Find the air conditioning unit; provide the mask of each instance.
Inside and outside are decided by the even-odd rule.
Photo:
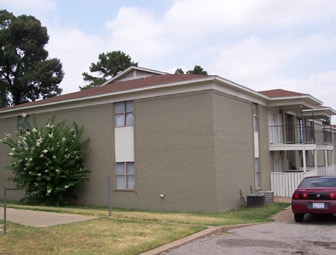
[[[265,196],[265,205],[271,204],[274,203],[274,192],[272,191],[262,191],[258,194],[264,194]]]
[[[261,207],[265,206],[265,194],[250,194],[248,195],[247,196],[247,207],[250,208]]]

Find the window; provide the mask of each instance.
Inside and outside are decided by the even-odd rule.
[[[29,131],[29,126],[27,122],[29,121],[29,115],[25,115],[23,118],[23,116],[19,116],[17,117],[18,123],[18,130],[19,134],[25,133],[25,132]]]
[[[129,126],[133,126],[134,122],[134,119],[133,114],[134,108],[133,101],[125,101],[123,102],[118,102],[114,104],[115,124],[116,127],[122,127]]]
[[[126,190],[128,189],[133,190],[135,187],[135,171],[134,162],[120,162],[116,163],[116,185],[117,189]]]
[[[253,124],[254,132],[258,132],[258,128],[259,130],[258,125],[258,105],[255,103],[253,103]]]

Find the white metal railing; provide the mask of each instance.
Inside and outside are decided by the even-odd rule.
[[[332,138],[332,132],[328,128],[324,128],[321,130],[316,130],[310,126],[305,126],[301,125],[283,125],[269,126],[269,136],[271,144],[312,144],[327,145],[333,143]]]
[[[307,168],[307,172],[271,172],[270,176],[271,180],[271,190],[274,194],[274,196],[281,197],[291,197],[293,193],[302,180],[304,178],[308,176],[323,175],[321,176],[332,175],[336,175],[335,166],[330,166],[328,167],[318,167],[316,171],[315,168]]]
[[[327,176],[335,176],[336,174],[336,170],[335,166],[330,166],[328,167],[319,167],[318,170],[318,175]]]

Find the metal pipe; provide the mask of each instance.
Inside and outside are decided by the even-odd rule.
[[[3,234],[6,235],[6,210],[7,204],[6,206],[7,201],[6,203],[7,197],[7,189],[5,185],[4,190],[4,215],[3,230]]]
[[[109,216],[113,215],[112,214],[111,201],[111,179],[109,175],[108,178],[108,198],[109,212]]]

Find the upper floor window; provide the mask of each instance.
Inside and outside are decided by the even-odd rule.
[[[134,115],[133,113],[134,109],[134,105],[133,101],[124,101],[122,102],[118,102],[114,104],[115,124],[116,127],[118,127],[133,126],[134,124]]]

